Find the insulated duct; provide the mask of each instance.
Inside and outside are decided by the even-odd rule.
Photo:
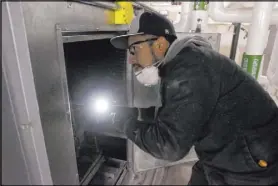
[[[209,4],[209,10],[208,8],[209,15],[214,21],[221,22],[233,22],[250,23],[252,20],[252,10],[233,10],[225,9],[224,6],[224,2],[212,2],[212,0]],[[270,23],[273,24],[277,23],[278,21],[278,10],[276,10],[272,12]],[[256,2],[255,4],[258,3],[260,2]],[[274,7],[274,3],[273,1],[273,5]]]
[[[190,16],[191,11],[192,13],[193,7],[193,2],[182,2],[181,5],[180,19],[178,23],[174,24],[174,29],[175,27],[176,32],[189,32],[190,28],[189,20]]]

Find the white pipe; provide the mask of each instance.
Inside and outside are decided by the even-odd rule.
[[[278,88],[278,34],[276,34],[276,36],[274,44],[272,51],[272,53],[269,65],[267,71],[267,77],[271,85],[273,85],[277,90]],[[278,29],[278,24],[277,27]]]
[[[253,11],[253,17],[251,26],[249,30],[249,34],[246,48],[246,52],[247,54],[258,55],[262,55],[264,50],[265,49],[269,31],[269,27],[272,15],[272,11],[274,3],[272,2],[256,2]]]
[[[190,18],[189,20],[190,16],[190,12],[191,13],[193,9],[193,5],[192,2],[182,2],[181,5],[181,10],[180,21],[178,23],[174,24],[174,29],[175,27],[176,32],[189,32],[190,28],[190,22],[189,24]]]
[[[255,2],[255,5],[253,9],[252,15],[252,21],[251,25],[249,29],[249,34],[245,53],[243,56],[243,60],[242,67],[255,78],[257,78],[260,71],[259,69],[260,69],[262,58],[263,53],[266,46],[266,42],[268,37],[269,31],[269,27],[274,3],[272,2]]]
[[[214,2],[210,1],[209,3],[209,7],[208,9],[209,15],[214,21],[221,22],[233,22],[250,23],[252,19],[252,10],[233,10],[225,9],[224,7],[224,3],[222,2]],[[278,20],[278,10],[274,10],[276,11],[273,11],[271,19],[271,24],[277,24]]]

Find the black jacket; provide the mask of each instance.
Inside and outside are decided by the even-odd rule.
[[[233,61],[208,47],[200,46],[194,42],[185,47],[168,63],[163,66],[161,70],[162,82],[161,87],[162,105],[154,122],[144,122],[131,119],[125,124],[127,137],[143,150],[160,159],[175,161],[182,159],[194,144],[199,159],[203,164],[208,181],[212,184],[221,177],[220,184],[234,184],[233,180],[237,180],[237,183],[245,184],[246,176],[241,175],[251,175],[247,180],[255,183],[264,184],[272,183],[278,176],[277,159],[278,161],[278,108],[267,92],[259,85],[255,79],[246,73]],[[265,168],[259,166],[259,160],[264,160],[269,165]]]

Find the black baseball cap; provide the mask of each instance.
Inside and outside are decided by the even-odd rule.
[[[170,39],[170,42],[174,41],[177,37],[174,28],[173,24],[165,17],[164,16],[154,12],[143,12],[134,18],[130,26],[130,28],[129,32],[125,35],[118,36],[114,37],[110,40],[111,44],[116,48],[121,49],[127,49],[128,47],[128,40],[129,36],[139,35],[143,35],[147,34],[157,36],[163,36],[169,41]]]

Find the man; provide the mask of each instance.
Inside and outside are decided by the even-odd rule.
[[[275,103],[254,78],[249,75],[228,58],[214,51],[206,40],[196,36],[177,40],[173,25],[165,18],[154,13],[144,12],[133,20],[128,35],[112,38],[111,43],[117,48],[129,50],[137,79],[141,83],[147,86],[151,86],[160,83],[161,88],[162,106],[153,122],[139,121],[132,117],[124,123],[124,130],[128,138],[143,150],[158,158],[173,161],[181,160],[194,145],[200,161],[194,165],[190,182],[191,185],[217,184],[224,185],[250,184],[269,185],[278,183],[278,109]]]

